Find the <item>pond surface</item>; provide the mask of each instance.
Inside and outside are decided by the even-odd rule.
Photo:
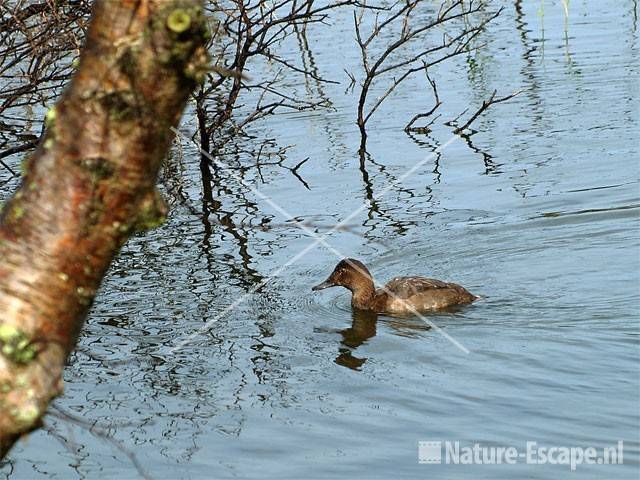
[[[105,281],[65,378],[66,390],[47,426],[19,445],[1,471],[9,479],[137,478],[140,474],[126,452],[133,453],[150,478],[506,478],[558,479],[571,475],[568,465],[419,465],[418,441],[459,441],[461,445],[512,446],[523,452],[528,440],[543,446],[608,447],[624,441],[624,465],[577,465],[578,478],[638,479],[640,467],[639,307],[640,303],[640,171],[639,40],[635,1],[602,2],[574,1],[566,23],[561,2],[512,2],[484,36],[488,46],[472,56],[442,64],[432,71],[444,103],[430,135],[407,136],[401,129],[414,114],[431,108],[431,91],[420,77],[397,92],[371,121],[367,170],[359,169],[354,93],[344,93],[349,82],[342,67],[357,71],[358,60],[349,13],[313,31],[312,58],[324,76],[342,83],[300,85],[331,100],[335,109],[275,116],[259,124],[280,146],[291,145],[285,163],[292,166],[309,156],[298,172],[310,189],[286,169],[270,166],[245,170],[244,185],[228,175],[216,195],[217,209],[203,218],[197,151],[186,141],[163,182],[173,209],[166,225],[128,242]],[[459,282],[484,299],[456,312],[427,317],[459,346],[421,320],[352,314],[347,291],[310,292],[310,287],[325,278],[338,260],[331,250],[319,244],[292,263],[287,263],[316,239],[293,224],[293,219],[306,222],[342,255],[362,259],[381,282],[406,273]],[[495,89],[502,95],[523,88],[521,95],[493,107],[473,125],[477,133],[464,140],[443,124],[471,105],[471,112]],[[343,230],[330,229],[361,207]],[[194,118],[188,115],[182,128],[191,132]],[[260,195],[268,197],[287,212],[285,216]],[[61,411],[83,420],[59,419]],[[260,287],[277,270],[280,274]]]

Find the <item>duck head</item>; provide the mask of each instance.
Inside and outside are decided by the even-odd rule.
[[[341,286],[346,288],[353,292],[359,291],[365,289],[369,290],[373,288],[373,280],[371,274],[363,263],[355,259],[347,258],[338,263],[331,274],[328,279],[312,288],[313,292],[336,286]]]

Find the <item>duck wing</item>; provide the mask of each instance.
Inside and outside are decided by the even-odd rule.
[[[380,303],[378,311],[401,314],[415,313],[417,311],[430,311],[470,303],[478,298],[458,284],[445,282],[439,280],[421,277],[396,277],[388,283],[383,289],[379,289],[376,293],[376,301]]]
[[[388,282],[383,290],[391,293],[395,298],[402,299],[407,299],[415,295],[423,294],[430,291],[436,290],[451,289],[456,290],[461,287],[458,285],[449,283],[434,279],[414,276],[406,276],[404,277],[397,277]]]

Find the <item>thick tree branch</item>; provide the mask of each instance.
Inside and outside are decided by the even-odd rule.
[[[177,125],[190,92],[206,72],[208,57],[203,46],[206,28],[200,0],[97,0],[94,5],[93,18],[77,73],[57,104],[47,114],[45,134],[38,148],[28,161],[21,186],[4,208],[0,220],[0,456],[4,455],[20,436],[38,427],[50,401],[62,391],[61,373],[105,272],[120,247],[132,233],[157,225],[164,215],[164,207],[155,189],[157,173],[173,137],[171,128]]]

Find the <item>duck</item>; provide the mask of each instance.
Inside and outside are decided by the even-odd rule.
[[[481,297],[474,295],[458,284],[417,276],[409,276],[395,277],[382,288],[376,289],[371,273],[361,261],[351,258],[345,258],[338,263],[329,277],[323,282],[311,288],[313,292],[332,287],[341,286],[350,290],[352,295],[351,304],[353,308],[381,314],[409,315],[418,313],[444,309],[472,303]]]

